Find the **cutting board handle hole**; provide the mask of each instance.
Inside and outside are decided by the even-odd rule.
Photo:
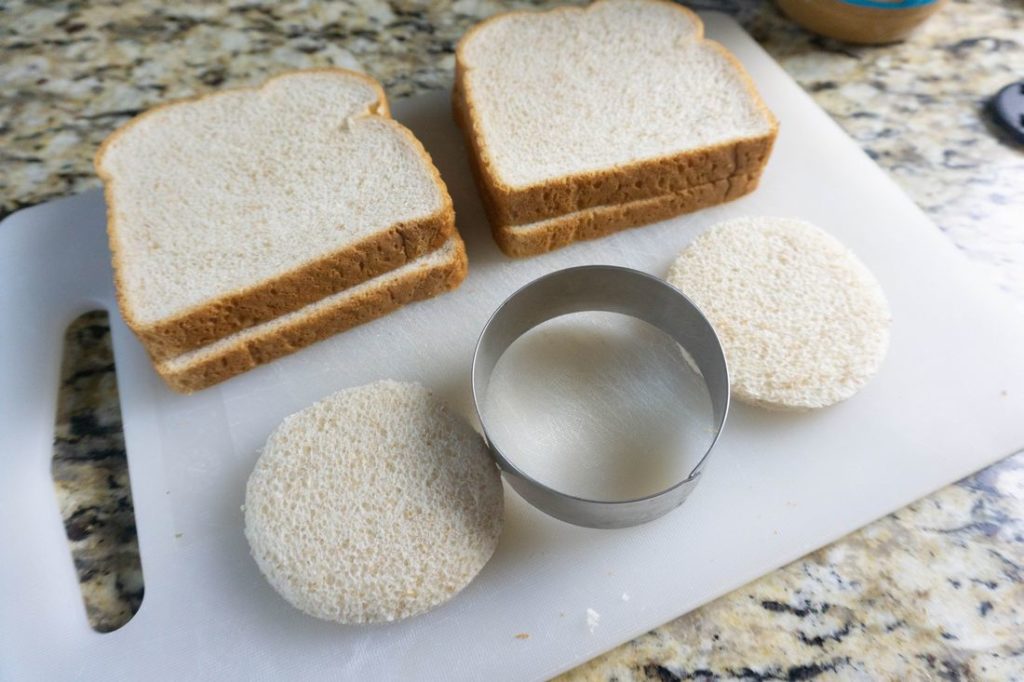
[[[51,472],[90,627],[99,632],[111,632],[125,625],[136,613],[143,599],[144,588],[124,440],[108,313],[104,310],[94,310],[79,316],[67,328],[64,339]]]

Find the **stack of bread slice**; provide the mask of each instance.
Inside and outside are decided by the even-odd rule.
[[[257,89],[230,90],[153,109],[117,130],[99,149],[95,164],[105,186],[116,289],[123,318],[144,345],[158,373],[176,390],[187,392],[203,388],[412,302],[456,288],[467,272],[466,254],[455,227],[452,199],[426,151],[410,131],[391,119],[381,85],[364,75],[340,69],[319,69],[280,75]]]
[[[458,44],[453,105],[455,116],[465,135],[474,171],[499,246],[508,255],[524,257],[734,199],[755,189],[770,154],[778,125],[738,61],[719,44],[703,38],[703,22],[692,12],[674,3],[657,0],[600,0],[586,8],[562,8],[540,13],[511,13],[493,17],[470,30]]]

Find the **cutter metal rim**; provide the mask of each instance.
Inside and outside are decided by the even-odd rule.
[[[474,406],[490,453],[512,487],[533,506],[549,515],[572,524],[594,528],[624,528],[642,524],[660,517],[682,504],[696,485],[725,424],[730,404],[730,389],[728,367],[720,340],[711,323],[693,302],[677,289],[663,280],[638,270],[613,265],[587,265],[560,270],[540,277],[519,288],[495,310],[484,325],[474,350],[471,377]],[[692,356],[708,389],[712,404],[714,432],[707,449],[686,477],[653,494],[626,500],[604,500],[581,497],[560,491],[537,480],[522,470],[491,439],[482,406],[492,372],[503,353],[522,335],[546,321],[565,315],[585,311],[617,312],[647,322],[671,336]]]

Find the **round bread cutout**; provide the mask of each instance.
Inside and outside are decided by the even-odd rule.
[[[877,372],[886,354],[889,337],[890,311],[880,284],[859,259],[840,242],[809,222],[783,218],[746,217],[721,223],[709,229],[684,250],[669,270],[668,281],[690,298],[712,322],[726,351],[734,397],[765,408],[801,410],[828,406],[851,397]]]
[[[272,433],[249,479],[245,498],[245,533],[257,564],[272,586],[292,605],[315,617],[347,624],[386,622],[417,615],[450,599],[471,581],[494,553],[502,526],[503,500],[499,473],[479,434],[421,385],[384,381],[339,392],[289,417]]]

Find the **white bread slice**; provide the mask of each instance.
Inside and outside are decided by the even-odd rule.
[[[723,345],[729,366],[733,395],[746,402],[769,408],[802,410],[828,406],[851,397],[878,371],[888,349],[890,313],[881,285],[861,261],[840,242],[812,224],[794,219],[757,217],[733,219],[710,228],[682,252],[669,271],[667,280],[690,298],[712,322]]]
[[[338,392],[291,416],[272,433],[247,483],[245,502],[245,532],[255,560],[271,586],[293,605],[311,616],[347,624],[386,622],[417,615],[451,599],[475,577],[496,550],[502,526],[503,494],[499,473],[479,433],[419,384],[383,381]]]
[[[199,349],[156,363],[155,369],[170,387],[179,392],[188,393],[203,389],[260,365],[296,351],[320,340],[387,314],[410,302],[426,299],[456,288],[466,276],[467,262],[463,241],[454,233],[442,247],[390,272],[259,325],[241,331]]]
[[[665,195],[739,174],[758,174],[767,161],[778,126],[740,65],[723,47],[702,37],[703,26],[695,14],[673,3],[656,0],[600,0],[586,9],[562,8],[542,13],[510,13],[489,19],[465,34],[458,47],[453,108],[481,174],[481,192],[490,196],[500,225],[531,223],[590,208]]]
[[[364,75],[341,69],[319,69],[279,75],[257,89],[230,90],[155,108],[116,131],[97,152],[96,168],[106,187],[109,232],[119,303],[124,318],[154,358],[170,357],[201,346],[387,272],[440,246],[455,229],[451,199],[431,159],[412,133],[391,119],[381,85]]]

